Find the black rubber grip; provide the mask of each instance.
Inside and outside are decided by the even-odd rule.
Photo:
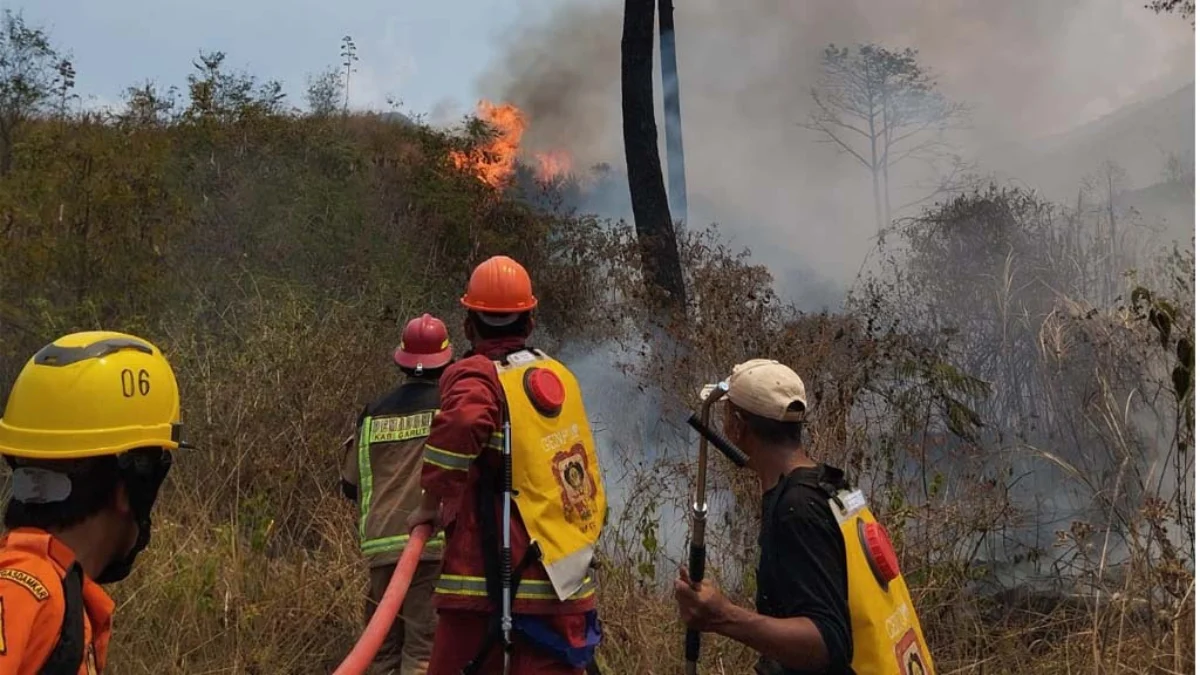
[[[692,545],[690,547],[688,575],[693,584],[698,584],[704,579],[706,556],[705,547]]]
[[[727,457],[732,462],[739,467],[745,467],[748,463],[748,457],[719,432],[703,424],[698,416],[693,413],[688,420],[688,424],[694,428]]]
[[[692,545],[690,549],[688,575],[693,584],[699,584],[703,578],[705,571],[706,553],[704,547]],[[698,661],[700,649],[700,635],[699,631],[688,629],[685,638],[685,658],[692,663]]]
[[[687,661],[694,663],[698,661],[700,650],[700,635],[699,631],[689,629],[686,634],[685,639],[685,657]]]

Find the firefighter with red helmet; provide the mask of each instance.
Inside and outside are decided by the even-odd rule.
[[[342,471],[342,489],[347,498],[357,502],[359,545],[370,569],[367,621],[381,600],[409,537],[405,520],[419,506],[421,495],[420,483],[424,444],[439,402],[439,378],[454,358],[445,324],[428,313],[407,323],[392,359],[406,377],[400,385],[365,408],[359,416],[356,435],[347,440]],[[378,674],[424,675],[427,670],[436,621],[431,598],[439,571],[444,539],[439,535],[428,540],[399,613],[372,664],[370,672]]]
[[[409,527],[428,522],[445,524],[446,548],[434,600],[438,618],[429,674],[582,674],[601,638],[591,566],[606,512],[604,485],[578,383],[567,367],[526,343],[534,327],[533,311],[537,304],[529,275],[521,265],[507,256],[494,256],[475,268],[461,302],[467,311],[464,327],[473,349],[447,370],[441,381],[441,411],[435,416],[425,450],[421,484],[425,494],[420,509],[409,517]]]

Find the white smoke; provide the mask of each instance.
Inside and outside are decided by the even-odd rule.
[[[871,245],[874,229],[867,171],[797,125],[806,118],[820,52],[829,43],[877,42],[893,48],[915,47],[948,96],[973,106],[973,128],[957,140],[962,153],[1008,162],[1007,150],[1067,130],[1134,101],[1167,93],[1193,81],[1194,32],[1186,20],[1156,14],[1129,0],[969,0],[952,4],[914,0],[818,0],[814,2],[690,0],[675,9],[684,134],[692,228],[717,220],[738,245],[748,245],[780,278],[796,273],[841,289],[855,277]],[[602,161],[623,166],[620,121],[620,74],[621,2],[605,0],[562,4],[506,33],[504,55],[479,81],[480,94],[514,102],[528,112],[531,122],[526,138],[532,150],[568,148],[583,168]],[[914,166],[897,176],[896,204],[925,195]],[[1079,166],[1079,176],[1096,167]]]

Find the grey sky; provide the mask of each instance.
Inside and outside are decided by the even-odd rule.
[[[0,0],[0,7],[23,11],[27,22],[48,29],[56,45],[73,53],[78,74],[77,90],[86,104],[107,104],[119,101],[126,87],[150,79],[165,85],[184,85],[192,62],[202,50],[225,51],[229,65],[261,77],[282,80],[294,105],[301,105],[306,75],[338,63],[341,37],[349,33],[357,44],[359,60],[351,85],[351,106],[386,109],[389,95],[403,100],[403,109],[425,112],[452,101],[461,112],[474,103],[476,79],[494,53],[501,35],[524,13],[539,4],[539,0],[457,0],[450,2],[413,2],[373,0],[208,0],[202,3],[165,0]]]
[[[568,5],[594,7],[586,31],[601,39],[610,60],[616,58],[620,3],[614,0],[459,0],[448,2],[413,2],[373,0],[210,0],[200,3],[177,0],[0,0],[0,7],[22,10],[29,22],[47,27],[57,45],[75,55],[79,92],[87,105],[119,102],[125,88],[148,79],[182,86],[200,50],[224,50],[229,66],[283,82],[294,105],[302,104],[306,76],[338,63],[341,36],[349,33],[357,43],[360,61],[351,83],[351,106],[386,109],[388,97],[401,99],[404,110],[466,112],[481,91],[497,94],[497,81],[516,74],[506,56],[530,41],[530,28],[542,39],[555,25],[544,20],[550,11]],[[1179,65],[1167,56],[1191,29],[1142,9],[1140,0],[1089,0],[1090,12],[1073,12],[1071,20],[1040,17],[1034,25],[1056,26],[1054,43],[1079,56],[1072,60],[1059,51],[1053,59],[1062,76],[1052,78],[1058,98],[1071,99],[1058,125],[1069,126],[1108,111],[1137,96],[1146,80],[1175,79],[1165,70]],[[997,11],[940,35],[921,33],[919,21],[909,38],[934,57],[943,45],[960,58],[936,59],[952,84],[959,79],[955,63],[977,70],[986,66],[962,52],[975,44],[981,53],[995,50],[977,40],[950,40],[949,36],[1022,36],[1017,42],[1033,41],[1038,29],[1012,23],[1028,11]],[[784,23],[815,24],[824,38],[827,1],[756,11],[787,14]],[[1128,63],[1131,46],[1138,54],[1139,82],[1118,82],[1079,76],[1091,63],[1090,73],[1116,72]],[[679,4],[680,24],[705,21],[714,6],[705,0]],[[1092,87],[1087,96],[1063,97],[1062,86]],[[1047,50],[1039,50],[1032,66],[1044,70]],[[1009,61],[1003,72],[1027,75]],[[1073,6],[1076,0],[1057,0],[1050,5]],[[940,7],[937,2],[915,3],[924,8]],[[737,25],[724,28],[723,33],[740,33]]]

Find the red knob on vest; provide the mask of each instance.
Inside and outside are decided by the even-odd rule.
[[[562,383],[555,373],[547,369],[534,367],[527,371],[524,378],[525,390],[536,409],[548,416],[555,416],[561,411],[565,398],[565,389]]]
[[[897,578],[900,573],[898,560],[888,534],[883,525],[877,522],[860,523],[860,534],[872,571],[880,583],[885,586],[893,579]]]

